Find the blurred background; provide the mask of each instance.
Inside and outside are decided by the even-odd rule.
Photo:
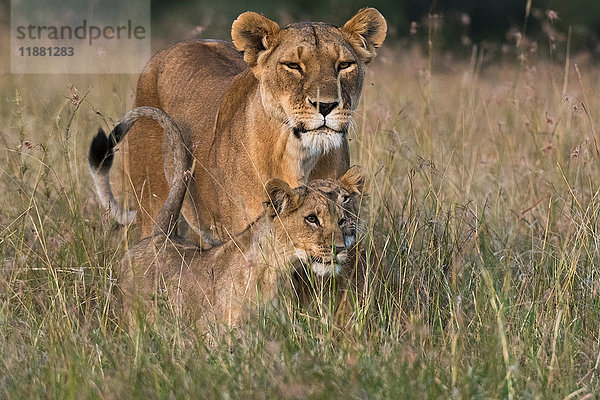
[[[296,0],[283,2],[235,0],[225,1],[182,1],[152,0],[152,16],[155,45],[160,46],[162,41],[172,42],[183,38],[202,37],[229,39],[229,28],[232,22],[240,13],[250,10],[259,12],[283,25],[294,21],[316,20],[325,21],[335,25],[343,25],[360,7],[371,6],[377,8],[387,19],[389,28],[385,46],[392,44],[396,46],[426,44],[428,40],[422,40],[433,35],[437,49],[449,50],[458,55],[470,55],[474,44],[483,49],[492,57],[499,57],[507,53],[519,41],[529,38],[531,43],[539,44],[538,53],[548,55],[554,51],[565,51],[570,26],[571,30],[570,49],[574,52],[588,52],[598,59],[600,55],[600,1],[595,0],[464,0],[373,0],[369,2],[354,0],[322,0],[318,1]]]
[[[525,53],[539,57],[563,60],[567,49],[573,54],[584,54],[594,61],[600,60],[600,1],[595,0],[373,0],[369,2],[354,0],[289,0],[284,2],[235,0],[224,1],[206,0],[193,1],[181,0],[151,0],[152,33],[152,51],[156,52],[171,42],[193,38],[213,38],[230,40],[230,29],[232,21],[241,13],[249,10],[259,12],[283,25],[293,22],[311,20],[325,21],[335,25],[342,25],[360,8],[368,6],[376,7],[385,17],[388,22],[388,35],[385,48],[397,49],[421,47],[426,53],[430,37],[437,51],[453,57],[470,57],[475,45],[478,52],[484,52],[487,61],[495,62],[501,59],[514,59]],[[10,20],[10,0],[0,0],[0,35],[4,42],[1,48],[2,70],[7,63]]]

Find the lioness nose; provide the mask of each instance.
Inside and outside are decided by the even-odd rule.
[[[322,102],[314,102],[311,100],[308,101],[318,110],[318,112],[321,114],[325,117],[326,116],[336,107],[338,106],[339,102],[324,103]]]

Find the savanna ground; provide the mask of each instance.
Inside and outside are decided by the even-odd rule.
[[[369,71],[351,139],[352,162],[365,166],[372,173],[370,219],[363,241],[370,280],[364,297],[349,296],[351,307],[339,316],[328,302],[306,309],[296,307],[289,294],[282,293],[279,306],[259,311],[241,330],[220,335],[217,345],[208,345],[189,323],[166,310],[157,322],[129,330],[123,325],[115,297],[118,260],[137,238],[135,227],[117,227],[95,200],[86,161],[87,146],[99,125],[110,129],[132,105],[136,76],[2,76],[0,112],[0,398],[465,398],[550,398],[593,399],[600,393],[600,138],[596,128],[600,113],[600,72],[588,59],[550,57],[542,62],[527,52],[517,62],[488,61],[478,50],[469,61],[450,61],[441,54],[385,48]],[[113,181],[118,189],[119,173],[116,167]]]

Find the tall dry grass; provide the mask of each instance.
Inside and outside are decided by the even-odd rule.
[[[141,322],[139,329],[123,329],[115,301],[117,262],[137,236],[135,228],[118,227],[94,199],[86,158],[87,147],[99,124],[110,128],[132,106],[135,76],[6,76],[1,77],[0,250],[0,397],[7,398],[385,398],[597,398],[600,370],[599,185],[598,70],[591,63],[572,60],[565,71],[565,60],[490,63],[478,50],[465,62],[425,56],[416,50],[383,50],[369,70],[351,138],[352,160],[372,172],[370,223],[363,241],[369,274],[366,297],[348,293],[349,307],[341,318],[332,318],[335,308],[327,295],[307,309],[297,307],[289,293],[282,293],[278,306],[259,311],[243,329],[223,333],[217,346],[207,346],[200,332],[167,311],[155,324]],[[115,186],[126,186],[115,171]]]

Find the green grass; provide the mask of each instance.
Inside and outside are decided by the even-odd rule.
[[[240,330],[222,333],[213,347],[190,324],[167,313],[153,325],[142,323],[138,329],[124,329],[114,295],[117,262],[138,235],[111,222],[94,198],[86,160],[87,145],[100,124],[109,128],[132,106],[136,77],[110,76],[3,76],[0,81],[2,127],[0,140],[0,398],[382,398],[487,398],[594,399],[600,392],[600,157],[596,122],[600,113],[599,72],[592,64],[572,62],[566,82],[561,64],[532,61],[515,64],[490,64],[477,55],[471,62],[444,62],[444,68],[430,69],[431,61],[415,52],[383,50],[369,72],[351,143],[352,160],[372,171],[370,224],[364,243],[370,279],[366,296],[355,301],[344,318],[332,318],[325,303],[322,311],[297,308],[284,292],[279,307],[260,311]],[[120,188],[119,171],[114,169],[115,188]]]

